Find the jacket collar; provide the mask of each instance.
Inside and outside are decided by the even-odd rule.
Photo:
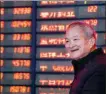
[[[83,58],[76,61],[77,60],[73,60],[72,63],[74,67],[75,73],[76,74],[82,70],[85,66],[85,65],[89,63],[89,61],[93,59],[98,55],[103,54],[103,52],[102,48],[97,48],[99,49],[96,49],[90,53],[85,57],[83,57]]]

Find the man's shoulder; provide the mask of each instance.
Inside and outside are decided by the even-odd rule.
[[[96,70],[96,72],[97,72],[104,75],[105,74],[106,76],[106,54],[101,54],[100,56],[99,54],[96,58],[96,62],[98,66]]]
[[[102,55],[98,55],[95,59],[98,64],[106,66],[106,54],[100,54]]]

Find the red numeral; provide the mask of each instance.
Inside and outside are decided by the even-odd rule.
[[[98,6],[88,6],[88,12],[97,12]]]

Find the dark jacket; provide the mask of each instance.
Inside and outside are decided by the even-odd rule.
[[[74,74],[75,74],[74,79],[71,85],[70,92],[69,94],[106,94],[106,54],[104,54],[102,49],[100,48],[99,48],[95,50],[85,57],[77,61],[73,60],[72,63],[74,67],[74,71],[75,69]]]

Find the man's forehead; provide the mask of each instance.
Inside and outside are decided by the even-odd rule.
[[[77,31],[80,31],[84,29],[78,25],[74,26],[73,26],[69,28],[68,29],[66,32],[72,31],[70,32],[75,31],[73,32]]]
[[[80,38],[85,37],[85,35],[81,27],[79,26],[75,26],[75,27],[68,29],[68,31],[66,33],[66,38],[72,38],[79,37]]]
[[[84,34],[83,30],[79,27],[77,26],[72,28],[71,28],[66,31],[66,34],[69,35],[75,35],[73,36],[77,35],[81,35]]]

